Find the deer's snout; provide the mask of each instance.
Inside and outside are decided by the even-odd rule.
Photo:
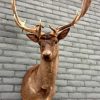
[[[52,54],[50,50],[45,50],[42,54],[44,59],[47,60],[49,60],[51,58]]]
[[[43,52],[43,56],[51,56],[52,54],[50,50],[46,50]]]

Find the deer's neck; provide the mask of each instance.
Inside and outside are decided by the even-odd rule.
[[[37,79],[39,79],[38,82],[40,83],[41,87],[41,88],[46,89],[54,85],[55,83],[56,76],[57,72],[58,62],[58,55],[50,62],[48,62],[44,60],[41,58],[40,64],[37,75]]]

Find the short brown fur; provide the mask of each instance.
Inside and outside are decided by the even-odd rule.
[[[12,0],[12,7],[14,15],[14,18],[17,25],[19,27],[23,30],[27,31],[28,32],[32,34],[27,34],[28,38],[29,38],[34,42],[38,43],[40,46],[41,57],[40,60],[40,64],[36,65],[33,65],[26,73],[23,79],[22,85],[21,88],[21,92],[22,100],[52,100],[53,97],[55,93],[55,83],[57,72],[59,59],[58,55],[59,56],[58,52],[59,52],[58,42],[62,39],[63,39],[67,36],[69,32],[71,27],[75,25],[80,19],[80,18],[84,16],[90,5],[91,1],[92,0],[83,0],[83,1],[80,13],[78,15],[78,12],[72,22],[67,25],[66,25],[56,28],[55,29],[50,26],[49,26],[52,31],[53,32],[47,33],[41,31],[41,30],[43,27],[40,20],[40,24],[35,26],[31,28],[27,27],[25,24],[25,22],[21,21],[21,20],[18,16],[16,9],[15,0]]]

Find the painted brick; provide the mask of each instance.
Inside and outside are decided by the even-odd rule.
[[[62,100],[62,98],[65,98],[63,99],[68,98],[68,93],[57,93],[55,97],[57,100]]]
[[[21,71],[26,70],[26,66],[25,65],[17,64],[4,64],[4,69],[8,70],[6,69],[10,70],[15,71]]]
[[[59,87],[58,90],[60,92],[65,93],[69,92],[67,93],[71,92],[71,93],[76,91],[76,88],[75,87],[71,87],[67,86],[68,87]]]
[[[75,74],[80,75],[81,74],[82,75],[83,74],[82,70],[78,69],[67,69],[67,73],[71,74]]]
[[[9,77],[14,76],[14,71],[12,71],[0,70],[0,77],[4,76],[5,77]]]
[[[84,86],[84,81],[70,81],[72,80],[68,81],[68,85],[71,86],[77,86],[75,87],[79,86],[77,87],[81,86]]]
[[[57,80],[56,83],[58,86],[66,86],[67,84],[67,80],[64,80],[60,81],[62,80]]]
[[[94,88],[90,87],[77,87],[77,92],[81,92],[86,93],[86,92],[91,93],[91,91],[94,91]]]
[[[21,84],[21,80],[23,79],[20,78],[3,78],[3,83],[6,84]]]
[[[1,93],[1,100],[14,100],[21,99],[21,98],[19,93],[15,93],[11,92],[12,93]]]
[[[54,98],[54,100],[100,100],[100,94],[99,96],[100,90],[100,55],[100,23],[99,18],[100,20],[100,15],[99,11],[100,9],[100,5],[99,0],[92,0],[92,3],[90,9],[85,16],[85,17],[80,20],[75,27],[72,27],[67,37],[63,40],[59,42],[60,47],[59,57],[60,55],[60,60],[57,78],[56,84],[57,88],[57,92]],[[20,93],[21,84],[22,80],[23,77],[26,72],[32,65],[40,62],[40,52],[38,44],[34,43],[28,39],[25,34],[28,32],[22,32],[16,25],[13,18],[11,7],[11,1],[9,0],[0,0],[0,100],[21,100]],[[76,11],[80,9],[81,1],[83,0],[33,0],[26,0],[19,0],[21,1],[16,0],[17,2],[17,7],[18,13],[22,20],[26,20],[27,24],[31,24],[28,26],[30,27],[38,23],[39,19],[41,19],[45,23],[45,27],[44,31],[48,32],[51,31],[48,26],[50,24],[54,27],[65,25],[71,22],[75,15]]]
[[[89,93],[91,94],[87,94],[87,98],[91,98],[96,99],[100,98],[100,97],[99,93]]]
[[[0,92],[8,92],[6,91],[10,92],[13,91],[13,85],[0,85]]]
[[[92,87],[100,87],[100,83],[95,81],[86,81],[85,84],[85,86]]]
[[[69,97],[73,99],[75,98],[79,99],[79,98],[83,99],[82,98],[84,99],[86,97],[85,93],[69,93]]]

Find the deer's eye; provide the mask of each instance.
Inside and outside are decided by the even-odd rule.
[[[59,41],[55,41],[55,44],[59,43],[57,42]]]
[[[54,40],[54,43],[57,44],[58,42],[58,40]]]
[[[45,47],[45,43],[43,41],[39,41],[39,43],[40,47],[44,48]]]

